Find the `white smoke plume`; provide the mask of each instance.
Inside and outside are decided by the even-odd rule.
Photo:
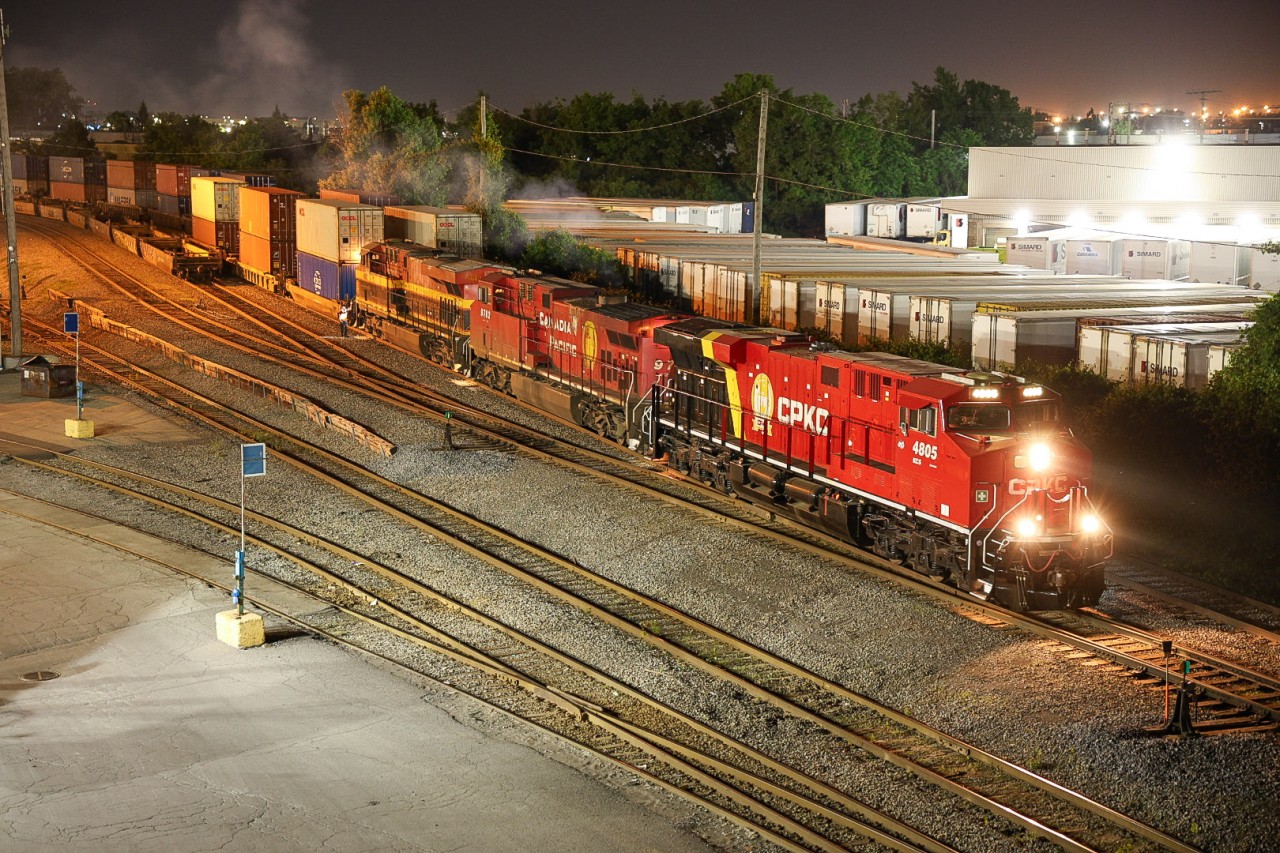
[[[304,112],[319,105],[333,106],[339,102],[343,84],[343,68],[331,58],[321,56],[312,45],[308,35],[307,4],[301,0],[243,0],[216,36],[216,70],[192,88],[192,101],[223,112],[256,116],[268,116],[277,105],[286,114]]]

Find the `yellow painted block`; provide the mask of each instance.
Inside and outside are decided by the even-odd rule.
[[[65,419],[65,436],[72,438],[81,439],[94,437],[94,422],[90,420]]]
[[[263,645],[265,641],[264,623],[261,615],[247,612],[240,616],[237,609],[218,612],[216,616],[217,636],[220,641],[237,648],[250,648]]]

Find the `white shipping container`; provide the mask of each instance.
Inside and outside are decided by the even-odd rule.
[[[1198,241],[1191,243],[1189,266],[1189,279],[1194,282],[1202,282],[1246,286],[1250,285],[1251,253],[1250,247],[1240,245]]]
[[[1134,382],[1165,383],[1194,390],[1201,390],[1208,384],[1212,361],[1216,361],[1219,355],[1210,356],[1210,347],[1231,348],[1239,345],[1239,332],[1220,332],[1199,334],[1159,336],[1140,336],[1135,342],[1135,367]]]
[[[1207,380],[1211,380],[1215,375],[1229,364],[1233,352],[1238,348],[1239,344],[1212,344],[1209,348],[1207,358],[1208,362],[1207,371]]]
[[[866,232],[866,224],[867,204],[863,202],[845,202],[825,204],[825,236],[864,236]]]
[[[676,207],[676,215],[675,222],[680,224],[707,225],[707,207],[699,205],[684,205]]]
[[[906,205],[906,215],[905,236],[910,239],[926,239],[932,241],[936,236],[941,227],[941,211],[937,205],[910,203]]]
[[[1029,235],[1008,238],[1006,252],[1006,264],[1023,265],[1033,269],[1049,271],[1058,274],[1064,274],[1066,270],[1066,239],[1046,236]]]
[[[1129,278],[1144,279],[1161,279],[1176,281],[1188,279],[1189,270],[1190,243],[1182,240],[1144,239],[1127,238],[1120,241],[1121,247],[1120,253],[1121,263],[1119,274]]]
[[[361,249],[365,244],[384,240],[384,213],[381,207],[327,199],[300,199],[296,202],[297,236],[297,251],[337,263],[358,263],[361,258]]]
[[[965,213],[958,213],[953,212],[944,214],[944,220],[943,225],[947,232],[947,238],[944,245],[962,248],[967,248],[969,244],[969,215]]]
[[[885,203],[870,203],[867,212],[867,236],[894,239],[899,239],[905,236],[906,214],[906,203]]]
[[[1065,270],[1065,274],[1106,275],[1118,274],[1120,266],[1121,239],[1103,236],[1067,240]]]
[[[239,190],[243,182],[228,178],[209,176],[194,176],[190,178],[191,190],[191,213],[194,217],[215,222],[237,222],[239,218]]]
[[[743,203],[737,202],[726,205],[726,220],[724,233],[742,233]]]
[[[391,206],[384,208],[384,230],[387,238],[402,238],[421,245],[456,254],[462,257],[480,258],[483,253],[483,227],[481,214],[416,204],[416,206]]]
[[[1274,293],[1280,292],[1280,254],[1270,254],[1262,252],[1260,248],[1251,249],[1249,279],[1251,287]]]
[[[706,208],[706,223],[709,228],[713,229],[715,233],[727,233],[727,212],[726,205],[720,204],[711,205]]]

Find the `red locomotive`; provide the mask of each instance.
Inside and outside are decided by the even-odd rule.
[[[949,579],[971,593],[1021,610],[1095,605],[1103,589],[1103,564],[1112,554],[1112,536],[1087,497],[1092,457],[1063,424],[1061,400],[1053,391],[1008,375],[966,371],[889,354],[840,352],[795,333],[690,317],[603,296],[595,286],[465,262],[466,270],[390,243],[366,248],[358,276],[361,307],[385,321],[377,330],[389,338],[392,325],[413,336],[409,347],[461,369],[483,383],[609,438],[661,457],[682,472],[940,579]]]
[[[656,444],[677,469],[914,568],[1016,609],[1047,609],[1096,605],[1103,588],[1103,564],[1112,554],[1112,537],[1087,497],[1092,457],[1063,424],[1061,398],[1050,390],[1004,374],[971,372],[884,353],[846,353],[815,344],[800,334],[771,329],[730,327],[719,321],[691,319],[662,326],[654,336],[671,351],[676,368],[667,387],[659,391]]]

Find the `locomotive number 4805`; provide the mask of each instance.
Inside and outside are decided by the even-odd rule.
[[[932,460],[936,460],[938,455],[938,450],[937,446],[931,445],[921,441],[916,441],[913,445],[913,454],[919,457],[926,458]]]

